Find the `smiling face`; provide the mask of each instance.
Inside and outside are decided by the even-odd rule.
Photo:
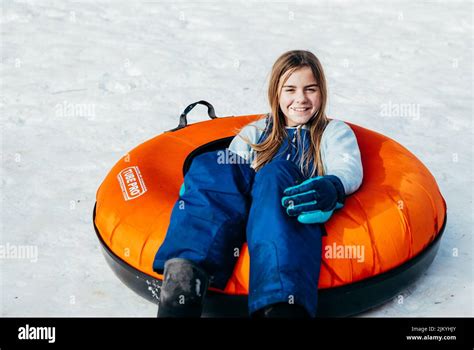
[[[280,93],[279,104],[281,110],[285,116],[285,120],[286,126],[295,126],[305,124],[314,116],[321,106],[321,94],[316,80],[310,67],[306,66],[295,70],[283,85]]]

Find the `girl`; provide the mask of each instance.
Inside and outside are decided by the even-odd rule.
[[[164,275],[158,317],[200,317],[206,291],[209,285],[224,289],[231,274],[242,244],[247,241],[250,257],[249,314],[253,317],[312,317],[316,316],[318,283],[322,252],[321,239],[325,222],[330,218],[334,210],[342,207],[346,196],[356,191],[362,183],[363,174],[360,153],[355,135],[347,124],[338,120],[328,120],[325,113],[327,94],[325,75],[317,57],[309,51],[288,51],[277,59],[272,69],[268,92],[271,111],[267,116],[244,127],[232,141],[227,151],[242,158],[237,162],[223,161],[222,151],[208,152],[195,157],[185,177],[180,196],[173,210],[166,238],[156,255],[153,268]]]

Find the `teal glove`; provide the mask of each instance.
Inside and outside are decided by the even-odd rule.
[[[286,209],[287,214],[291,216],[297,216],[298,221],[304,224],[310,224],[323,223],[329,220],[335,210],[343,207],[345,198],[345,193],[343,185],[339,178],[333,175],[326,175],[309,179],[296,186],[288,187],[284,192],[284,196],[281,202]]]
[[[180,188],[179,193],[180,198],[183,194],[184,196],[185,190],[185,184],[184,181]]]

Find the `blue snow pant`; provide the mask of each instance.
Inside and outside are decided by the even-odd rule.
[[[276,158],[256,172],[247,164],[223,164],[219,160],[219,151],[213,151],[196,156],[184,178],[185,191],[180,197],[173,208],[170,223],[165,240],[155,256],[153,269],[162,275],[166,260],[178,257],[190,260],[205,269],[211,277],[210,282],[215,288],[224,289],[233,272],[234,266],[243,243],[247,241],[250,257],[249,306],[250,314],[268,305],[281,302],[298,304],[304,307],[313,318],[316,314],[317,306],[317,292],[322,252],[321,241],[322,227],[318,224],[300,224],[295,217],[289,217],[281,203],[284,189],[297,184],[304,180],[299,168],[291,161]]]

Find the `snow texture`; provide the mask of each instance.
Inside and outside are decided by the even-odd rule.
[[[472,1],[466,1],[276,1],[113,1],[7,0],[2,2],[1,27],[1,246],[37,248],[37,256],[3,256],[1,260],[1,316],[118,316],[155,317],[157,306],[144,300],[121,283],[105,262],[92,226],[91,216],[97,188],[116,161],[138,144],[178,125],[179,115],[187,104],[202,99],[210,101],[220,116],[267,113],[266,89],[271,65],[280,54],[291,49],[309,49],[319,57],[326,71],[330,91],[328,115],[378,131],[400,142],[418,157],[434,175],[448,204],[448,222],[438,255],[423,277],[392,301],[361,316],[473,316],[473,178]],[[205,119],[206,109],[201,106],[191,113],[191,122]],[[396,108],[410,107],[408,115],[396,115]]]

